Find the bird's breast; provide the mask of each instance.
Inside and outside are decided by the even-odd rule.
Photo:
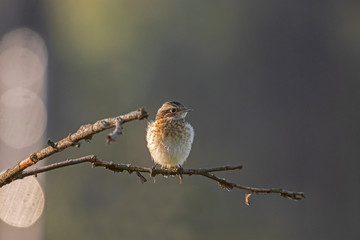
[[[182,121],[169,121],[157,120],[149,124],[147,131],[147,137],[148,147],[152,157],[156,163],[167,166],[171,166],[180,165],[184,163],[190,152],[194,136],[194,131],[192,127],[189,123]]]

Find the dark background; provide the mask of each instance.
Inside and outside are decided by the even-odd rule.
[[[157,109],[166,100],[176,100],[195,110],[188,117],[196,132],[193,149],[184,168],[210,167],[231,164],[244,164],[242,172],[218,174],[241,184],[257,187],[280,187],[306,193],[306,199],[297,202],[274,195],[255,195],[251,197],[252,207],[244,204],[244,192],[236,190],[228,192],[218,187],[216,183],[198,176],[185,177],[180,186],[178,178],[165,179],[158,177],[155,184],[151,180],[141,185],[136,175],[114,174],[85,164],[47,173],[45,188],[46,205],[43,217],[45,239],[243,239],[355,239],[360,233],[359,153],[360,29],[360,2],[340,1],[89,1],[39,1],[2,0],[0,4],[0,37],[19,27],[28,27],[42,36],[48,49],[48,137],[55,141],[76,130],[81,124],[94,122],[99,119],[122,114],[142,106],[146,107],[153,119]],[[110,161],[147,166],[153,165],[146,147],[145,136],[146,121],[127,123],[121,137],[111,145],[105,145],[105,133],[96,135],[90,143],[83,143],[80,149],[69,149],[48,159],[48,163],[93,154]]]

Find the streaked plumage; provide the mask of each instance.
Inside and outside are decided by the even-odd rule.
[[[191,125],[185,121],[185,116],[190,110],[179,103],[173,101],[164,103],[157,113],[155,121],[149,123],[146,136],[147,146],[150,152],[151,156],[155,163],[167,168],[182,166],[189,155],[193,141],[194,135],[194,131]]]

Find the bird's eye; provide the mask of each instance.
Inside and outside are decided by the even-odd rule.
[[[169,110],[173,113],[177,111],[176,110],[175,108],[171,108],[171,110]]]

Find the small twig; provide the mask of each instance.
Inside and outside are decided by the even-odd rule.
[[[148,115],[144,108],[139,108],[138,110],[116,117],[103,119],[98,121],[93,124],[87,124],[83,125],[74,133],[69,135],[65,138],[57,142],[48,141],[49,146],[39,151],[32,154],[27,158],[23,160],[14,166],[10,168],[0,175],[0,187],[13,181],[16,177],[20,173],[27,168],[35,164],[39,161],[54,154],[54,153],[59,152],[69,147],[79,147],[79,141],[84,140],[90,140],[94,134],[98,133],[105,130],[115,127],[119,124],[119,120],[121,119],[121,123],[120,125],[130,121],[145,119]]]
[[[47,144],[52,147],[55,148],[57,148],[56,144],[50,139],[49,138]]]
[[[117,136],[121,134],[122,134],[122,127],[123,119],[121,118],[120,117],[116,123],[115,128],[113,132],[107,135],[107,138],[106,143],[109,144],[112,142],[114,142]]]
[[[143,183],[147,182],[147,180],[140,172],[136,172],[136,175],[140,178],[140,182]]]
[[[246,190],[251,193],[276,193],[281,195],[281,196],[295,200],[300,200],[304,198],[305,198],[305,194],[302,192],[294,192],[279,188],[258,188],[250,187],[239,185],[235,183],[230,182],[223,178],[220,178],[210,173],[202,173],[201,175],[214,180],[218,182],[221,187],[230,190],[234,188],[243,189],[241,190]]]
[[[245,202],[248,206],[249,203],[249,197],[254,193],[261,193],[268,194],[272,193],[279,194],[284,197],[299,201],[305,197],[304,193],[288,191],[283,189],[275,188],[257,188],[239,185],[229,181],[224,178],[220,178],[211,173],[214,172],[236,170],[242,169],[242,165],[217,167],[213,168],[187,169],[180,169],[176,168],[166,169],[158,169],[135,166],[130,164],[119,164],[102,160],[93,155],[89,155],[80,158],[67,160],[31,170],[24,171],[16,176],[16,179],[22,178],[44,172],[68,166],[87,162],[91,162],[93,167],[101,166],[109,170],[116,172],[121,172],[126,171],[130,173],[136,173],[142,183],[147,181],[145,177],[140,173],[151,173],[154,177],[158,175],[190,175],[200,175],[218,182],[219,186],[229,191],[235,188],[243,190],[246,190]]]

